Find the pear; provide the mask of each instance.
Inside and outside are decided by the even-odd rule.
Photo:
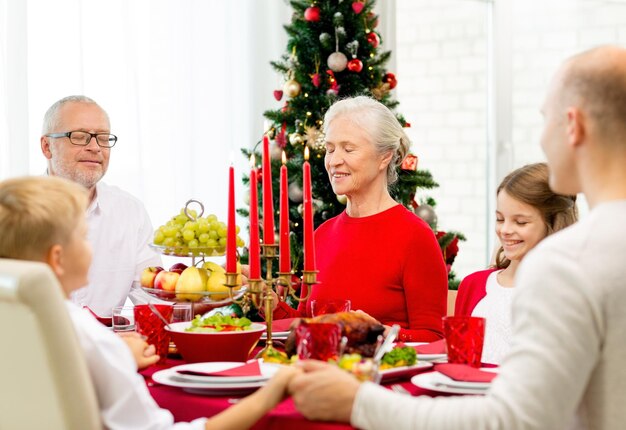
[[[214,294],[211,294],[211,299],[216,301],[225,299],[229,297],[229,290],[230,288],[224,285],[226,281],[226,276],[224,271],[216,271],[218,270],[212,272],[211,276],[208,279],[206,286],[208,291]],[[216,293],[222,293],[220,294],[215,294]]]
[[[197,293],[205,292],[209,275],[206,269],[202,268],[198,268],[194,266],[190,266],[182,272],[176,284],[176,288],[175,288],[177,300],[185,301],[199,301],[203,296]]]
[[[209,261],[204,262],[204,263],[202,267],[208,271],[212,274],[214,272],[220,272],[224,273],[226,271],[223,267],[216,263]]]

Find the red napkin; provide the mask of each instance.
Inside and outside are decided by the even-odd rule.
[[[212,372],[206,372],[190,370],[177,370],[176,372],[180,374],[189,375],[199,376],[220,377],[230,377],[253,376],[262,376],[258,359],[240,366],[238,366],[224,370],[220,371]]]
[[[288,318],[284,319],[274,320],[272,323],[272,332],[282,332],[289,331],[294,320],[299,319],[297,318]]]
[[[444,354],[447,352],[446,349],[445,339],[440,340],[436,341],[426,344],[414,346],[414,348],[418,354]]]
[[[471,382],[491,382],[497,375],[497,373],[484,371],[464,364],[449,364],[439,364],[435,366],[435,370],[443,374],[456,381]]]
[[[83,308],[88,310],[100,323],[108,327],[112,327],[112,317],[102,317],[98,315],[92,310],[87,306],[83,306]]]

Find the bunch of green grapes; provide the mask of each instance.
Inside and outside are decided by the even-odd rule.
[[[210,214],[204,217],[198,217],[196,210],[188,210],[186,214],[184,209],[181,209],[180,213],[169,220],[166,224],[159,227],[155,232],[153,240],[154,244],[169,247],[208,248],[212,248],[222,253],[225,249],[227,240],[227,227],[225,223],[219,221],[216,215]],[[237,247],[242,247],[244,244],[243,238],[239,237],[240,227],[236,225],[237,239]]]

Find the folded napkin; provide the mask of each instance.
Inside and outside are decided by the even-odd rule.
[[[414,346],[414,348],[418,354],[444,354],[447,352],[446,349],[445,339],[440,340],[436,341],[426,344]]]
[[[435,370],[456,381],[469,382],[491,382],[497,375],[497,373],[485,371],[463,364],[452,364],[449,363],[445,364],[438,364],[435,366]]]
[[[272,332],[282,332],[289,331],[294,320],[298,319],[300,318],[288,318],[284,319],[274,320],[272,323]]]
[[[83,306],[83,308],[88,310],[100,323],[108,327],[112,327],[112,317],[102,317],[98,315],[92,310],[87,306]]]
[[[217,377],[232,377],[255,376],[262,376],[260,366],[258,360],[251,361],[253,362],[220,371],[212,372],[205,372],[186,369],[176,370],[177,373],[185,375]]]

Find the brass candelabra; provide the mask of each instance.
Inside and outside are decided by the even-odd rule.
[[[273,275],[273,260],[279,257],[277,244],[262,244],[261,258],[265,261],[266,269],[266,279],[248,279],[248,289],[240,299],[235,298],[236,290],[241,287],[239,274],[227,272],[225,286],[230,287],[230,298],[237,304],[244,302],[246,295],[256,307],[263,310],[267,327],[266,345],[256,356],[263,357],[275,351],[272,338],[272,327],[274,303],[275,298],[280,301],[284,301],[289,296],[300,302],[308,299],[312,285],[317,284],[317,271],[303,271],[302,282],[303,288],[306,288],[306,294],[300,297],[296,296],[296,291],[292,285],[291,278],[294,272],[279,272]]]

